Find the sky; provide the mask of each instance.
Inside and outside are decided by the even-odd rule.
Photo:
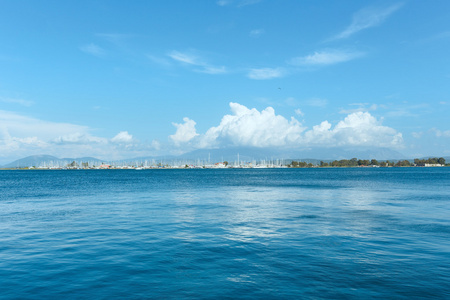
[[[108,160],[184,153],[192,150],[231,147],[272,147],[296,149],[346,147],[386,147],[410,157],[450,156],[450,2],[446,0],[426,1],[307,1],[232,0],[164,1],[125,1],[103,0],[51,1],[0,1],[0,165],[29,155],[48,154],[62,158],[90,156]]]

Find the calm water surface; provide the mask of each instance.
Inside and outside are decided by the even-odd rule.
[[[172,170],[0,171],[0,299],[101,299],[122,298],[135,299],[236,298],[318,299],[423,298],[450,299],[450,168],[350,168],[346,169],[270,169]]]

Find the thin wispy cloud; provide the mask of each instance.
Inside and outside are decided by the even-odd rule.
[[[22,106],[29,107],[33,105],[33,102],[28,100],[20,99],[6,98],[0,97],[0,102],[7,103],[18,104]]]
[[[220,0],[216,2],[217,5],[222,6],[226,6],[230,4],[231,4],[232,1],[226,0]]]
[[[376,104],[369,105],[368,103],[354,103],[349,105],[357,108],[345,109],[341,109],[339,112],[339,113],[344,114],[349,114],[359,112],[364,112],[373,111],[378,109],[378,105]]]
[[[209,74],[223,74],[227,72],[227,69],[223,66],[219,67],[209,66],[202,66],[202,68],[200,69],[196,69],[197,72]]]
[[[98,57],[102,57],[106,54],[105,50],[98,46],[92,43],[80,47],[80,50],[88,54],[93,55]]]
[[[252,69],[247,73],[248,78],[258,80],[265,80],[269,79],[278,78],[284,76],[285,71],[283,69],[279,68],[262,68],[258,69]]]
[[[304,101],[305,104],[309,106],[316,107],[320,107],[322,108],[327,106],[328,105],[328,101],[327,99],[317,98],[314,98]]]
[[[168,56],[174,60],[184,63],[194,65],[199,65],[200,63],[197,57],[193,55],[176,51],[172,51],[166,55],[168,55]]]
[[[441,137],[449,138],[450,136],[450,130],[442,131],[438,129],[434,128],[432,128],[431,131],[435,133],[436,137],[440,138]]]
[[[253,29],[255,30],[251,30],[249,34],[250,37],[257,38],[264,34],[264,29]]]
[[[398,3],[387,7],[379,8],[371,7],[365,8],[357,12],[353,15],[353,19],[351,24],[344,30],[332,38],[330,40],[342,39],[347,38],[365,29],[377,26],[381,24],[392,14],[403,6],[403,3]]]
[[[330,65],[344,62],[348,61],[364,56],[363,52],[348,51],[342,50],[328,50],[326,51],[316,52],[310,55],[299,57],[294,58],[290,60],[291,64],[299,66],[306,65]]]
[[[177,51],[172,51],[167,54],[167,56],[176,61],[180,63],[197,67],[193,70],[200,73],[213,74],[223,74],[227,72],[226,67],[222,66],[215,66],[210,64],[206,62],[201,58],[198,55],[190,53]]]

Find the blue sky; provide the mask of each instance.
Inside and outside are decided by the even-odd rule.
[[[184,152],[196,149],[236,146],[298,148],[319,147],[387,147],[411,157],[450,155],[450,1],[271,1],[265,0],[171,1],[24,1],[1,1],[0,23],[0,162],[5,163],[28,155],[49,154],[61,157],[95,156],[106,160]]]

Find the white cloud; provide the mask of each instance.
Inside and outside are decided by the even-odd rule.
[[[264,34],[264,30],[262,29],[253,29],[255,30],[251,30],[249,34],[249,36],[255,38],[259,37]]]
[[[58,137],[50,141],[53,143],[60,144],[76,144],[97,143],[107,143],[107,139],[93,136],[87,133],[77,132],[74,133],[66,134]]]
[[[200,140],[201,147],[212,147],[230,143],[234,145],[247,146],[264,147],[281,146],[292,143],[298,140],[300,133],[305,130],[295,118],[288,120],[279,115],[275,115],[275,111],[272,107],[268,107],[260,112],[254,108],[250,109],[237,103],[229,103],[233,115],[224,115],[219,126],[210,128]]]
[[[125,131],[119,132],[116,136],[111,139],[92,135],[90,127],[73,124],[47,121],[17,114],[17,113],[0,110],[0,165],[26,156],[40,154],[47,154],[59,157],[72,157],[93,156],[102,159],[118,159],[149,155],[160,147],[157,143],[147,144],[142,144],[134,142],[132,135]]]
[[[115,136],[110,140],[114,143],[128,143],[132,141],[133,139],[132,135],[131,135],[126,131],[121,131]]]
[[[183,143],[186,143],[190,141],[195,137],[198,136],[198,135],[195,128],[196,122],[186,117],[182,120],[186,123],[180,124],[176,123],[172,123],[177,129],[175,134],[168,137],[176,144],[174,145],[179,145]]]
[[[361,112],[372,111],[377,110],[378,106],[377,104],[373,104],[369,106],[369,104],[367,103],[355,103],[353,104],[349,104],[352,106],[357,106],[357,108],[349,109],[341,109],[339,112],[339,113],[344,114],[349,114],[357,112]]]
[[[184,53],[177,51],[172,51],[166,55],[175,60],[183,63],[195,65],[199,65],[200,64],[197,57],[191,54]]]
[[[272,106],[258,112],[255,108],[251,109],[237,103],[230,103],[231,114],[224,116],[218,126],[212,127],[204,134],[198,134],[195,130],[195,122],[187,118],[184,118],[185,124],[174,124],[177,128],[176,135],[170,136],[180,147],[187,143],[194,148],[213,148],[227,146],[277,147],[305,147],[318,146],[322,147],[349,146],[401,147],[403,143],[402,134],[392,128],[385,126],[368,112],[358,112],[350,114],[343,120],[339,122],[333,127],[331,123],[325,121],[309,130],[293,117],[289,120],[280,115],[276,115]],[[296,114],[303,115],[299,109]]]
[[[339,145],[375,146],[390,147],[396,147],[401,145],[403,141],[401,133],[397,133],[393,128],[382,126],[380,121],[379,121],[368,112],[357,112],[348,115],[344,120],[339,122],[332,131],[335,141]]]
[[[422,137],[423,136],[423,132],[413,132],[411,133],[414,138],[418,139]]]
[[[201,68],[199,69],[197,68],[193,70],[201,73],[214,74],[222,74],[228,72],[224,66],[214,66],[207,63],[197,55],[191,53],[187,53],[176,51],[172,51],[167,54],[171,59],[184,64],[193,66]]]
[[[218,4],[216,5],[222,6],[226,6],[232,3],[231,2],[231,1],[224,0],[220,0],[216,2]]]
[[[197,71],[202,73],[211,74],[222,74],[227,72],[226,68],[223,66],[219,67],[207,66],[203,66],[203,68],[202,69],[198,69]]]
[[[400,8],[404,4],[398,3],[387,7],[381,8],[377,8],[371,7],[362,9],[354,14],[352,22],[345,30],[338,34],[331,39],[340,39],[347,38],[353,35],[362,30],[376,26],[377,26],[384,22],[389,16]]]
[[[291,59],[290,63],[294,65],[301,66],[306,65],[304,66],[311,65],[328,65],[340,63],[352,60],[360,57],[365,54],[361,52],[348,51],[342,50],[327,50],[329,51],[316,52],[313,54],[301,57],[298,57]]]
[[[36,136],[43,140],[48,140],[53,139],[56,137],[78,132],[81,133],[88,133],[88,127],[67,123],[51,122],[17,114],[13,112],[3,111],[0,110],[0,128],[6,128],[11,135],[22,138],[25,137]]]
[[[105,51],[100,47],[92,43],[91,44],[85,45],[80,47],[80,50],[86,53],[99,57],[101,57],[105,55]]]
[[[443,131],[433,128],[432,131],[434,131],[436,136],[436,137],[440,138],[438,137],[450,137],[450,130]]]
[[[21,99],[17,99],[9,98],[0,97],[0,102],[6,103],[10,103],[17,104],[27,107],[31,106],[34,103],[31,101]]]
[[[300,110],[302,109],[295,109],[295,111],[296,115],[303,116],[304,116],[304,113]]]
[[[156,150],[160,150],[161,148],[161,144],[160,142],[156,140],[152,140],[151,145],[150,143],[151,148],[152,148]]]
[[[284,70],[279,68],[263,68],[259,69],[251,69],[248,74],[247,76],[251,79],[259,80],[263,80],[277,78],[282,77],[284,74]]]

